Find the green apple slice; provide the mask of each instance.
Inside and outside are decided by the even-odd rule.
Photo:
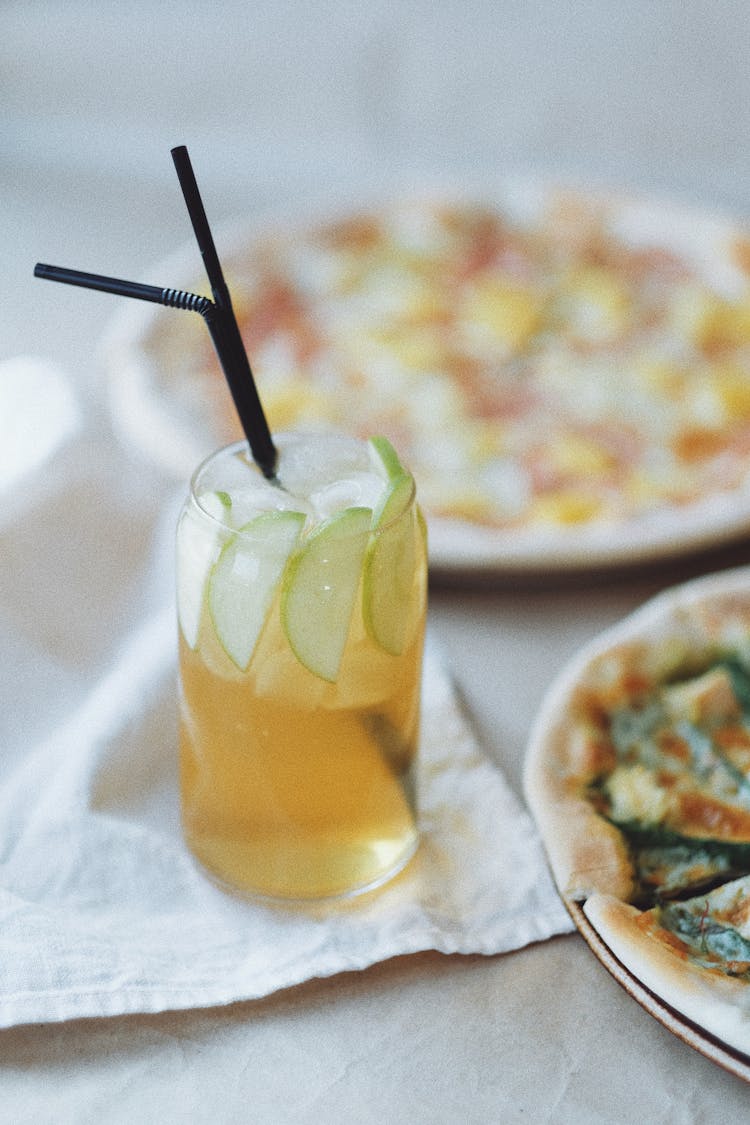
[[[234,664],[243,672],[247,669],[288,560],[297,542],[306,518],[303,513],[284,510],[260,514],[244,525],[223,547],[211,571],[208,586],[208,600],[209,610],[216,634],[223,648]]]
[[[222,536],[220,527],[197,518],[187,508],[181,517],[178,529],[177,602],[179,625],[189,648],[196,649],[205,588],[210,570],[220,551]],[[228,497],[223,493],[210,493],[201,497],[201,508],[221,523],[228,506]]]
[[[370,460],[373,466],[386,481],[391,482],[406,474],[401,464],[397,453],[389,440],[381,435],[375,435],[368,440],[368,445]]]
[[[291,561],[282,590],[281,611],[283,627],[295,656],[309,670],[326,681],[333,682],[337,679],[348,634],[373,514],[371,509],[363,507],[349,507],[335,514],[318,526]]]
[[[413,508],[406,518],[399,518],[411,504],[414,486],[413,478],[403,470],[391,482],[374,512],[372,537],[364,562],[363,587],[363,618],[367,631],[380,647],[392,655],[398,656],[404,651],[410,627],[409,607],[412,595],[414,570],[416,563],[416,547],[413,522]]]

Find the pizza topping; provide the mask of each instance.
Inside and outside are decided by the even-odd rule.
[[[608,810],[609,816],[615,823],[624,824],[635,821],[642,825],[657,824],[664,820],[669,808],[669,795],[667,790],[658,784],[652,771],[639,764],[629,766],[619,767],[608,778],[604,786],[609,801]]]
[[[674,902],[656,908],[645,917],[645,924],[653,934],[655,926],[661,927],[672,940],[676,939],[689,959],[704,967],[750,980],[750,926],[747,919],[750,914],[750,876],[723,885],[707,894],[681,902]]]
[[[669,843],[675,839],[674,834],[665,831],[644,836],[633,836],[635,867],[639,889],[638,899],[646,905],[655,900],[672,898],[687,888],[695,889],[714,885],[720,880],[729,879],[740,873],[750,857],[750,850],[747,846],[719,847],[711,842]],[[657,842],[660,834],[663,842]]]
[[[632,681],[633,693],[611,711],[605,707],[589,737],[595,746],[605,733],[612,757],[600,752],[588,760],[601,766],[598,776],[589,771],[588,795],[596,810],[626,835],[639,881],[636,899],[668,895],[738,871],[750,855],[750,672],[736,655],[723,655],[697,674],[659,686],[648,692]],[[586,710],[590,717],[597,714],[590,698]],[[605,693],[616,699],[608,685]]]
[[[568,193],[551,194],[537,215],[459,201],[409,200],[328,223],[272,233],[235,263],[234,288],[242,331],[260,379],[272,429],[360,425],[364,433],[384,432],[411,463],[428,513],[506,530],[572,533],[592,525],[615,524],[685,506],[740,487],[750,474],[750,388],[745,361],[750,335],[750,280],[742,267],[744,257],[726,263],[720,286],[697,257],[674,253],[648,238],[629,239],[616,206]]]
[[[708,722],[738,718],[740,714],[740,706],[735,694],[730,674],[726,667],[716,667],[701,675],[682,684],[671,686],[664,689],[662,696],[666,709],[673,718],[680,719],[684,718],[693,723]]]
[[[722,840],[750,840],[750,811],[727,801],[722,801],[708,795],[703,791],[695,790],[682,793],[679,796],[673,822],[686,836]]]

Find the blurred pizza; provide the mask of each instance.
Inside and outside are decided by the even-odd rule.
[[[433,565],[448,567],[566,567],[645,559],[736,536],[750,528],[750,237],[729,222],[673,207],[541,186],[507,185],[490,200],[423,196],[287,223],[254,224],[253,230],[217,239],[240,326],[272,430],[331,426],[364,435],[387,434],[414,473],[431,532]],[[239,436],[236,418],[205,328],[198,317],[159,308],[128,306],[107,338],[106,353],[119,429],[182,476],[213,446]],[[194,251],[163,265],[159,283],[207,291]]]

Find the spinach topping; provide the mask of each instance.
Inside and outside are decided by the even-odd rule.
[[[681,680],[675,679],[648,697],[615,712],[610,719],[609,734],[618,762],[613,770],[591,783],[587,795],[598,811],[623,833],[631,854],[638,883],[634,903],[647,906],[691,892],[750,871],[750,841],[689,835],[663,823],[670,816],[672,793],[689,793],[750,811],[750,773],[743,768],[746,759],[750,763],[750,669],[739,653],[723,653],[706,667]],[[714,670],[726,671],[740,714],[729,717],[717,715],[681,717],[668,707],[667,697],[671,688],[679,689]],[[726,726],[737,726],[741,737],[747,737],[748,752],[732,755],[732,748],[717,740],[717,733]]]
[[[659,912],[659,922],[683,941],[688,948],[691,959],[706,967],[720,968],[729,975],[750,979],[750,942],[734,928],[711,918],[708,913],[708,901],[699,899],[684,903],[671,903],[662,907]]]

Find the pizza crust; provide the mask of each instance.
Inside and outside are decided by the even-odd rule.
[[[559,675],[542,704],[530,735],[524,773],[524,792],[542,837],[556,883],[564,901],[579,903],[592,926],[626,970],[671,1008],[734,1050],[750,1055],[750,984],[694,964],[676,949],[665,929],[660,941],[656,925],[649,931],[642,912],[627,902],[633,891],[633,872],[623,835],[596,812],[584,795],[596,764],[586,747],[582,703],[590,692],[602,695],[624,675],[639,675],[654,686],[679,669],[698,672],[719,647],[750,646],[750,566],[696,579],[659,595],[585,647]]]
[[[594,894],[583,906],[584,913],[613,954],[631,974],[672,1008],[737,1051],[750,1055],[750,989],[747,983],[701,967],[691,962],[665,940],[658,939],[658,930],[643,928],[644,915],[634,907],[610,895]]]
[[[575,735],[563,712],[553,729],[545,732],[542,752],[533,745],[528,760],[525,779],[526,796],[544,841],[555,881],[563,897],[575,901],[582,901],[596,890],[604,891],[624,899],[629,898],[634,888],[633,869],[622,834],[612,825],[599,816],[579,791],[586,779],[576,775],[570,751]]]

